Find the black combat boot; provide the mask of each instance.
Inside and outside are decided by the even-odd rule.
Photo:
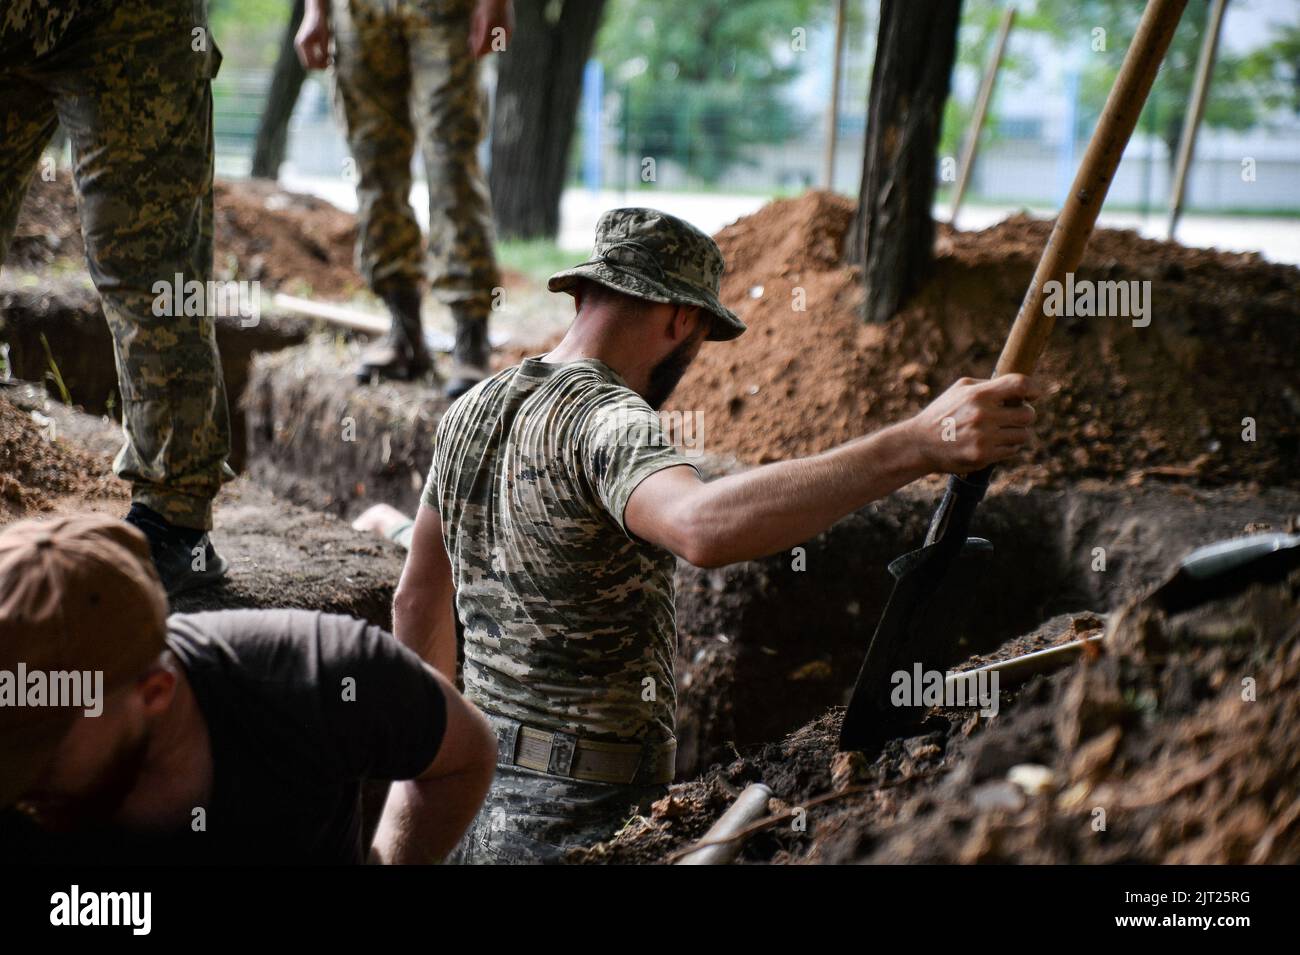
[[[376,377],[404,381],[417,380],[433,370],[433,363],[426,347],[420,313],[420,294],[417,288],[407,287],[384,294],[383,298],[392,316],[389,334],[384,340],[366,351],[356,372],[357,380],[364,384]]]
[[[453,369],[444,391],[448,398],[455,399],[469,390],[489,375],[489,350],[487,313],[480,307],[465,305],[452,305],[452,311],[455,327],[455,334],[453,350]]]
[[[214,548],[207,532],[175,525],[154,510],[138,502],[133,502],[125,520],[143,532],[148,540],[153,561],[168,596],[175,596],[189,591],[219,583],[226,578],[228,563]]]

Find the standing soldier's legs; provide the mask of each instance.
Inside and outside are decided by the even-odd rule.
[[[212,123],[210,81],[220,57],[207,31],[202,4],[174,6],[159,0],[77,12],[64,32],[26,65],[25,76],[51,96],[72,144],[79,207],[89,270],[102,298],[115,346],[126,441],[114,468],[133,488],[131,520],[147,534],[164,583],[172,593],[220,579],[226,567],[205,536],[212,523],[212,501],[223,482],[233,476],[225,461],[229,451],[228,411],[213,323],[205,295],[192,315],[171,306],[185,296],[176,283],[196,282],[205,289],[212,270]],[[7,164],[3,196],[10,192]]]
[[[477,151],[485,131],[485,108],[479,85],[479,69],[468,45],[469,5],[454,5],[460,12],[429,13],[410,41],[416,122],[419,130],[429,189],[429,226],[428,245],[431,287],[435,297],[450,307],[455,324],[454,368],[447,391],[454,398],[488,375],[488,318],[500,279],[494,255],[494,232],[489,191]]]
[[[409,14],[402,5],[381,4],[375,0],[334,0],[331,13],[334,27],[336,83],[347,126],[349,146],[356,166],[359,213],[356,265],[371,289],[385,301],[393,318],[389,339],[367,353],[358,369],[358,378],[364,381],[376,376],[404,379],[419,377],[432,369],[420,320],[421,237],[418,223],[409,203],[415,139],[410,110],[411,79],[407,40]]]

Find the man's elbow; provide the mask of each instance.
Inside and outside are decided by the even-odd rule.
[[[724,546],[725,542],[717,530],[716,522],[712,520],[706,508],[699,503],[693,502],[683,508],[675,520],[677,544],[674,550],[677,556],[695,566],[706,569],[719,567],[731,562]]]
[[[472,781],[481,796],[485,797],[495,773],[498,751],[498,740],[495,732],[484,714],[471,704],[469,718],[465,727],[466,739],[462,764],[459,768],[459,774]]]
[[[449,606],[451,594],[440,588],[403,579],[395,590],[393,601],[393,611],[394,619],[402,619],[410,621],[433,620],[438,612]]]
[[[399,584],[394,593],[392,610],[394,619],[408,619],[418,618],[427,605],[427,594],[420,589],[404,582]]]
[[[678,554],[682,559],[696,567],[703,569],[711,569],[721,567],[731,562],[725,557],[720,549],[707,540],[690,541]]]

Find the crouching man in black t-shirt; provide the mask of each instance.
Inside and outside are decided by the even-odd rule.
[[[98,514],[15,524],[0,534],[0,808],[0,852],[8,862],[327,863],[438,861],[456,845],[484,799],[492,777],[497,743],[483,716],[442,677],[382,630],[351,618],[304,611],[225,611],[170,616],[144,537],[124,523]],[[372,847],[362,845],[361,786],[367,780],[394,781]]]

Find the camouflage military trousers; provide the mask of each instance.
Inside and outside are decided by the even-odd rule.
[[[429,193],[428,276],[433,295],[443,303],[486,317],[499,276],[493,252],[493,229],[488,189],[477,151],[485,126],[478,65],[469,48],[470,0],[332,0],[331,13],[335,39],[336,82],[358,180],[359,223],[356,258],[358,270],[378,295],[398,287],[422,285],[420,229],[409,202],[413,158],[417,135],[425,166]]]
[[[185,527],[211,528],[212,501],[223,481],[234,476],[226,464],[230,441],[227,402],[211,316],[167,314],[181,309],[157,308],[159,282],[207,282],[212,272],[212,113],[210,83],[221,58],[206,28],[206,0],[139,0],[129,3],[92,3],[69,0],[18,0],[0,5],[0,261],[12,240],[22,199],[57,124],[62,124],[71,142],[79,210],[89,271],[100,293],[114,342],[126,442],[114,463],[117,474],[133,484],[133,498]]]
[[[667,785],[634,786],[589,782],[560,777],[515,766],[498,766],[488,797],[449,861],[458,864],[560,864],[570,848],[593,845],[613,837],[633,815],[648,813],[651,803],[667,794]],[[488,712],[489,721],[498,729],[503,722]]]

